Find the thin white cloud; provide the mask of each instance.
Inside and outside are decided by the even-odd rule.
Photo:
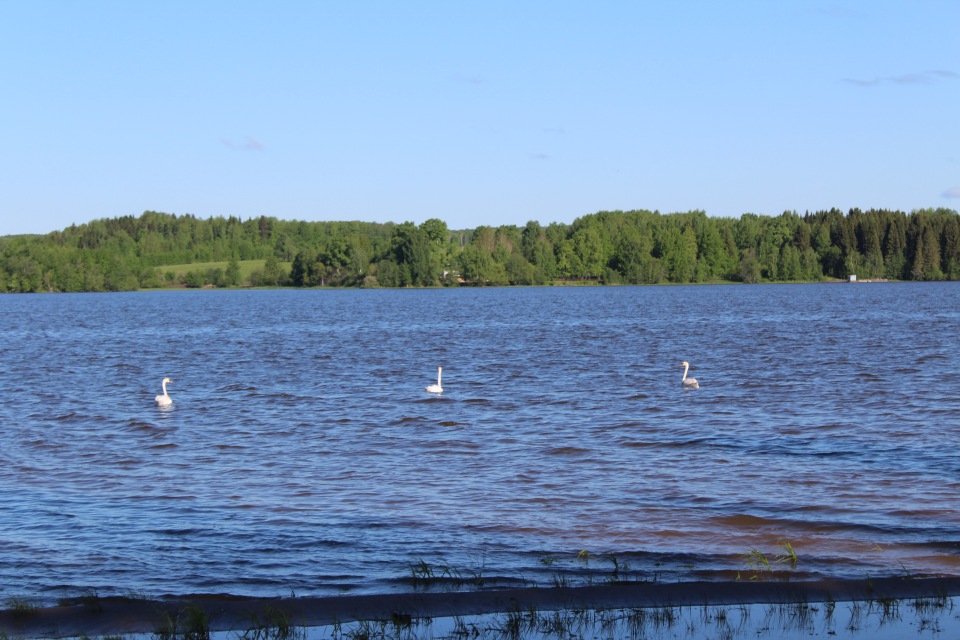
[[[225,146],[231,149],[243,151],[262,151],[264,147],[262,143],[251,137],[245,136],[241,142],[235,142],[229,139],[221,138],[221,143]]]
[[[880,79],[866,80],[857,79],[851,78],[843,78],[842,82],[859,86],[873,86],[878,84],[882,81]]]
[[[913,85],[924,84],[932,84],[940,80],[951,80],[960,78],[960,74],[946,70],[932,70],[918,73],[908,73],[894,76],[876,77],[871,79],[843,78],[842,81],[849,84],[866,87],[875,86],[883,84]]]
[[[869,13],[859,10],[853,9],[849,7],[838,5],[824,6],[814,9],[814,12],[833,18],[854,19],[860,20],[869,17]]]
[[[932,80],[928,74],[920,73],[911,73],[898,76],[894,76],[889,78],[890,81],[896,84],[928,84],[932,82]]]
[[[941,196],[948,199],[960,198],[960,187],[953,187],[946,190]]]
[[[487,79],[483,76],[479,74],[458,74],[452,77],[454,82],[458,83],[478,85],[487,83]]]

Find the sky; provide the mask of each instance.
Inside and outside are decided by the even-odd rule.
[[[960,3],[955,0],[680,0],[674,1],[396,0],[0,0],[0,234],[44,233],[95,220],[154,211],[205,218],[274,216],[283,220],[401,222],[440,218],[452,229],[572,221],[600,210],[702,211],[721,218],[824,210],[960,208]]]

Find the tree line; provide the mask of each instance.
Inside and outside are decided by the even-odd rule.
[[[442,220],[396,223],[286,221],[266,216],[244,220],[234,217],[201,218],[148,211],[140,215],[97,220],[44,235],[0,236],[0,292],[39,292],[124,291],[172,286],[392,287],[542,285],[563,281],[592,281],[605,284],[699,283],[729,281],[746,283],[815,281],[857,274],[862,279],[917,280],[960,280],[960,216],[950,209],[841,211],[832,209],[810,213],[785,212],[778,216],[744,214],[739,218],[710,218],[702,211],[664,214],[644,210],[602,211],[580,217],[571,224],[529,222],[524,226],[481,226],[471,230],[450,230]],[[165,265],[223,264],[174,274]],[[263,265],[245,274],[241,266],[252,261]]]

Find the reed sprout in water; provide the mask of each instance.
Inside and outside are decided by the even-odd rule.
[[[772,564],[766,553],[760,550],[755,548],[750,549],[745,556],[745,561],[748,567],[753,573],[748,578],[752,580],[758,580],[764,572],[773,573],[773,564],[787,564],[794,569],[798,566],[799,559],[795,549],[789,541],[781,538],[777,543],[781,550],[775,555]],[[741,578],[738,573],[738,580]]]
[[[484,579],[481,570],[469,570],[465,572],[450,565],[440,564],[433,565],[420,558],[415,564],[410,565],[411,582],[414,588],[426,588],[441,584],[457,588],[469,585],[481,588],[484,584]]]
[[[283,610],[266,604],[260,614],[252,614],[251,619],[251,626],[240,636],[240,640],[304,640],[307,634],[305,629],[295,627],[291,622],[289,614]]]
[[[252,617],[250,627],[243,633],[232,632],[227,636],[239,640],[305,640],[310,637],[338,640],[413,640],[419,638],[442,638],[452,640],[544,640],[551,639],[688,637],[693,638],[803,638],[821,635],[836,636],[841,631],[858,634],[882,627],[913,636],[924,630],[934,634],[955,630],[954,597],[942,594],[901,598],[884,596],[849,603],[846,623],[836,615],[837,603],[832,600],[810,603],[803,598],[770,604],[712,605],[655,605],[630,608],[576,607],[542,610],[518,607],[501,613],[434,619],[397,611],[382,619],[369,619],[329,625],[310,630],[294,627],[285,611],[267,606]],[[208,614],[198,606],[190,605],[176,611],[164,611],[152,637],[158,640],[209,640],[211,634]],[[7,606],[37,610],[22,599],[8,599]],[[0,640],[8,640],[8,634],[0,630]]]
[[[546,611],[517,608],[497,614],[479,615],[469,619],[462,616],[437,620],[404,616],[398,625],[396,613],[392,619],[359,621],[345,625],[336,624],[330,634],[319,636],[333,640],[404,640],[427,637],[461,640],[542,640],[551,639],[688,637],[693,638],[805,638],[819,635],[838,636],[840,624],[835,615],[836,602],[810,603],[804,600],[771,604],[716,606],[655,606],[631,608],[570,608]],[[879,626],[902,624],[901,607],[907,603],[912,608],[920,630],[940,632],[942,620],[953,612],[953,601],[950,597],[912,599],[880,598],[865,602],[851,602],[845,629],[854,634]],[[916,630],[915,626],[906,630],[912,637]]]
[[[177,612],[176,618],[166,611],[161,612],[161,618],[154,632],[154,637],[158,640],[210,640],[210,627],[208,614],[201,608],[195,605],[189,605]]]
[[[80,595],[72,598],[68,597],[62,598],[57,601],[60,606],[79,606],[91,612],[98,613],[103,611],[103,603],[98,592],[94,589],[90,589],[85,591]]]
[[[786,563],[790,564],[791,567],[796,568],[798,561],[798,556],[791,543],[788,540],[780,539],[777,544],[784,550],[781,554],[776,557],[776,562],[781,564]]]
[[[11,612],[15,618],[25,618],[36,614],[39,609],[37,605],[28,599],[20,597],[10,597],[7,602],[7,607]]]

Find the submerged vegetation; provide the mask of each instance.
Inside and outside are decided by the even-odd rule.
[[[665,214],[648,211],[604,211],[580,217],[571,224],[529,222],[524,226],[478,227],[472,230],[451,230],[438,218],[419,224],[284,221],[265,216],[244,220],[234,217],[201,218],[145,211],[142,215],[97,220],[44,235],[0,236],[0,292],[41,292],[120,291],[166,287],[294,286],[385,287],[536,285],[559,283],[644,284],[720,282],[788,282],[844,279],[855,273],[862,279],[917,280],[960,280],[960,215],[950,209],[927,209],[910,212],[853,209],[846,213],[834,209],[801,215],[791,211],[775,217],[746,214],[737,219],[709,217],[702,211]]]
[[[158,640],[210,640],[210,632],[209,616],[205,610],[195,605],[190,605],[181,610],[174,616],[168,612],[161,613],[161,619],[154,632],[154,637]]]

